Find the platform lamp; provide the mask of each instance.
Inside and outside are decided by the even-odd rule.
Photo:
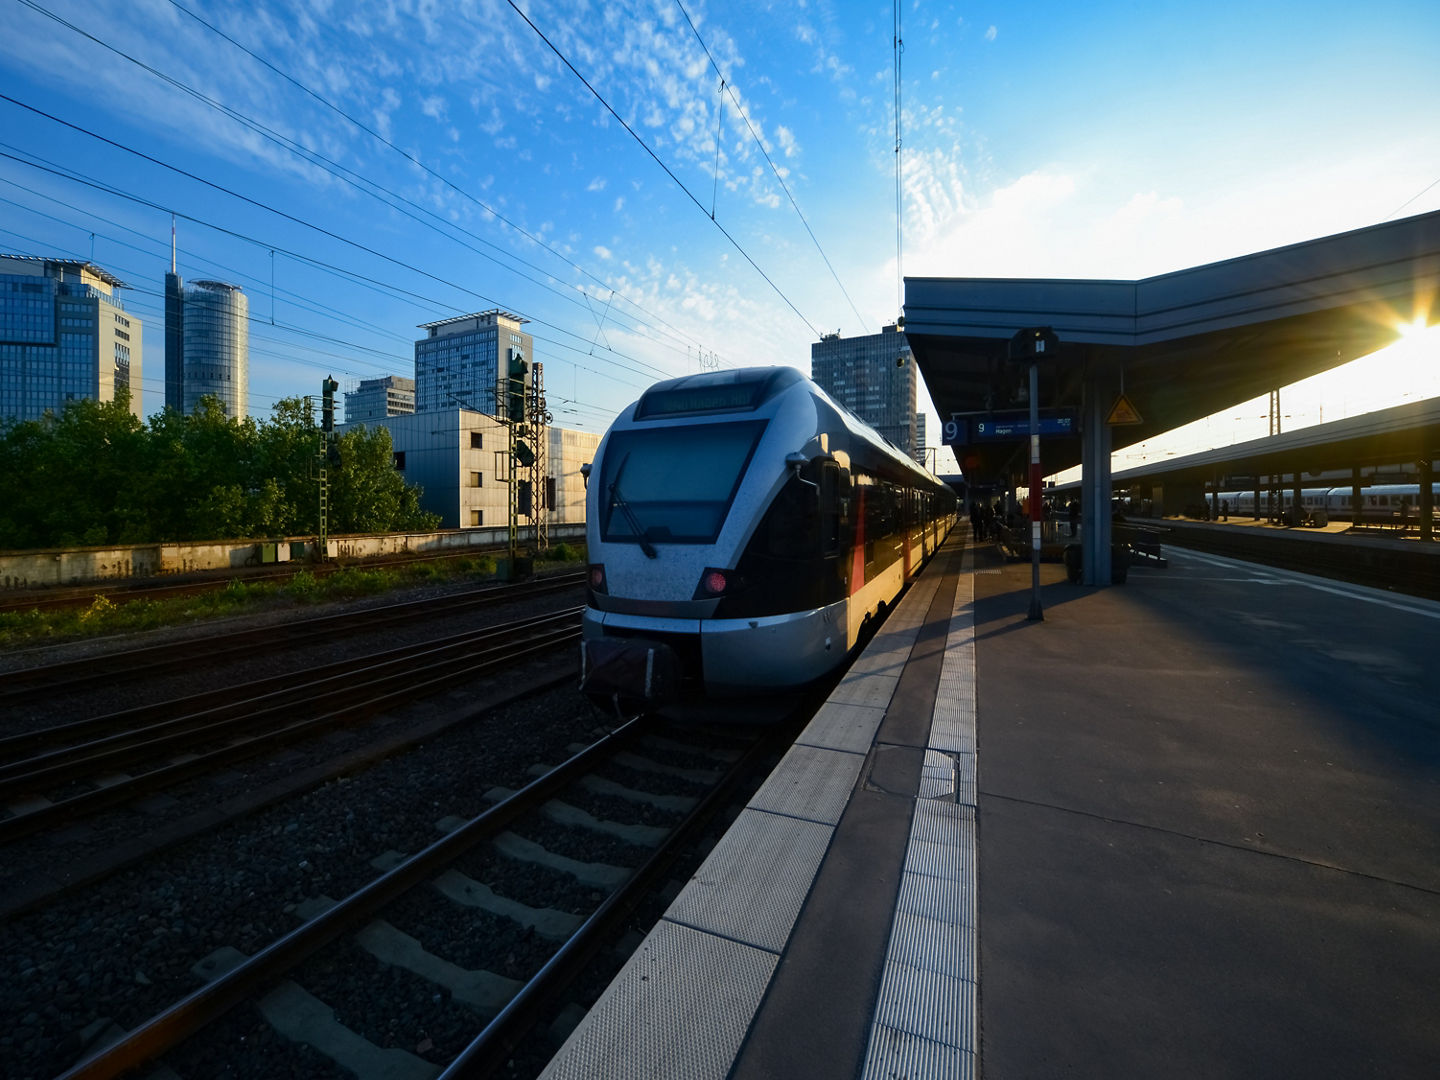
[[[1043,360],[1052,359],[1058,354],[1059,340],[1050,327],[1033,327],[1020,330],[1009,340],[1008,359],[1014,365],[1028,365],[1028,392],[1030,455],[1029,486],[1030,500],[1032,584],[1028,621],[1043,621],[1043,610],[1040,597],[1039,566],[1042,541],[1042,471],[1040,453],[1038,388],[1038,365]]]

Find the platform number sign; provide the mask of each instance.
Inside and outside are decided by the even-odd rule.
[[[968,443],[968,425],[965,420],[957,419],[951,419],[944,422],[943,426],[942,441],[945,445],[954,446],[960,446]]]

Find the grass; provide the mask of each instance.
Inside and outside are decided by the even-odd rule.
[[[36,610],[0,614],[0,649],[27,647],[142,631],[230,616],[360,598],[423,585],[477,583],[497,578],[497,561],[489,555],[372,569],[350,565],[330,574],[318,576],[304,569],[285,582],[231,580],[222,589],[173,599],[140,599],[117,602],[98,594],[88,607],[46,611]],[[583,546],[559,544],[542,553],[536,562],[552,565],[584,561]]]

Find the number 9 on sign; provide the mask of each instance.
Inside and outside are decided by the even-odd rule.
[[[942,440],[944,444],[953,446],[966,444],[967,440],[966,423],[962,420],[952,419],[944,422]]]

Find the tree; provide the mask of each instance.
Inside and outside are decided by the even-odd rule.
[[[307,398],[282,399],[266,421],[229,418],[216,398],[205,398],[188,417],[167,409],[143,425],[130,414],[124,394],[113,402],[73,401],[57,416],[0,425],[0,546],[7,549],[301,535],[318,532],[318,470],[322,441]],[[438,525],[438,516],[420,511],[418,490],[408,486],[393,466],[388,430],[360,428],[336,438],[336,460],[327,463],[330,479],[330,530],[339,532],[427,530]]]
[[[338,436],[339,467],[331,471],[331,529],[336,532],[429,531],[439,524],[441,516],[421,510],[419,503],[420,488],[409,485],[394,467],[392,444],[388,429],[359,427]]]

